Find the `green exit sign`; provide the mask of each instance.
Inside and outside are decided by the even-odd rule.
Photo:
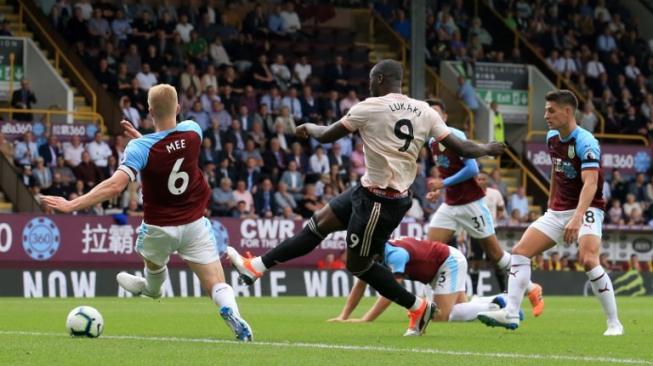
[[[490,90],[478,89],[477,92],[480,97],[488,104],[489,104],[493,101],[497,102],[500,105],[504,105],[518,107],[528,107],[528,91],[522,90],[515,90],[511,91],[507,90]]]

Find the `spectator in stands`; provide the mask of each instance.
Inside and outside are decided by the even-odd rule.
[[[38,147],[38,155],[44,159],[44,164],[48,167],[52,168],[56,167],[57,163],[57,157],[61,155],[62,153],[60,148],[58,142],[56,135],[52,135],[48,137],[47,142]],[[41,184],[42,188],[47,188],[42,185]]]
[[[580,126],[592,133],[596,130],[595,129],[598,124],[598,118],[595,113],[593,102],[587,101],[584,106],[583,111],[580,122]]]
[[[136,78],[139,82],[140,87],[145,91],[147,91],[153,86],[157,84],[158,82],[157,76],[152,72],[148,63],[143,63],[142,66],[141,71],[136,74]]]
[[[244,208],[246,212],[253,212],[254,205],[252,193],[247,188],[247,182],[241,179],[237,181],[236,186],[236,190],[232,192],[235,198],[238,203],[242,202],[246,203]]]
[[[260,161],[253,157],[249,157],[245,162],[245,168],[241,171],[240,176],[240,180],[246,181],[246,187],[248,191],[255,193],[258,185],[262,176],[260,169]]]
[[[335,90],[338,92],[344,92],[349,84],[349,70],[345,68],[343,58],[341,55],[337,55],[334,59],[334,63],[330,65],[326,68],[323,76],[325,80],[329,81],[326,86],[331,89]],[[331,94],[329,100],[332,102],[334,102],[333,96]],[[336,116],[340,116],[340,113],[336,113]],[[337,96],[335,99],[338,100]]]
[[[596,42],[596,46],[600,54],[606,55],[611,52],[617,49],[617,45],[615,39],[612,35],[609,27],[605,27],[602,34],[598,37]]]
[[[1,27],[0,30],[0,36],[11,37],[13,36],[10,26],[11,23],[7,20],[0,20]]]
[[[277,212],[277,206],[275,198],[275,193],[273,189],[272,181],[268,178],[264,178],[261,183],[259,188],[254,196],[254,200],[256,209],[256,213],[261,217],[270,218],[274,216]]]
[[[518,209],[520,218],[524,218],[529,211],[528,206],[528,199],[526,196],[526,192],[524,187],[520,186],[515,193],[511,196],[510,201],[510,208],[513,212]]]
[[[97,79],[105,90],[111,91],[115,91],[117,88],[117,82],[114,74],[109,70],[109,66],[108,62],[106,58],[99,59],[98,67],[95,74]]]
[[[202,104],[199,100],[195,100],[193,104],[192,110],[187,113],[186,116],[187,119],[190,119],[198,123],[201,129],[204,130],[208,128],[210,121],[209,114],[203,109]]]
[[[297,123],[301,121],[303,116],[302,109],[302,105],[300,99],[298,98],[297,91],[295,87],[290,87],[286,96],[282,100],[282,115],[284,114],[283,109],[285,106],[288,110],[290,115],[294,121],[291,123],[284,119],[288,132],[294,133],[294,127]]]
[[[207,40],[203,37],[196,31],[194,29],[191,33],[191,39],[187,46],[187,50],[190,61],[199,64],[201,69],[209,63],[208,44]]]
[[[200,98],[200,102],[203,110],[208,113],[211,113],[213,109],[213,103],[217,102],[221,102],[221,100],[217,93],[216,88],[212,85],[208,85],[206,89],[205,88],[205,93],[202,94]]]
[[[635,196],[635,200],[639,202],[648,201],[646,177],[643,173],[638,173],[636,176],[634,181],[630,183],[627,191]]]
[[[472,21],[472,25],[468,32],[468,43],[474,35],[475,36],[479,37],[479,41],[483,47],[492,47],[493,39],[489,32],[482,26],[482,22],[479,17],[475,17]]]
[[[220,37],[216,37],[213,41],[209,46],[209,54],[214,66],[220,67],[226,65],[232,65],[230,57],[225,48]]]
[[[88,190],[93,187],[103,180],[104,178],[103,174],[100,168],[91,160],[91,156],[87,150],[82,153],[82,160],[80,164],[76,166],[74,170],[77,180],[83,182]]]
[[[465,80],[464,76],[459,76],[458,79],[459,88],[457,94],[458,98],[469,108],[474,112],[478,109],[479,105],[476,96],[476,92],[471,84],[471,81]]]
[[[351,165],[351,162],[349,157],[342,153],[342,147],[340,141],[337,141],[332,144],[332,147],[328,155],[329,163],[331,166],[336,165],[338,166],[338,174],[345,176]]]
[[[147,116],[147,96],[145,91],[141,87],[140,81],[136,77],[131,82],[131,89],[124,95],[129,98],[131,105],[137,109],[141,117]]]
[[[186,92],[190,87],[193,87],[195,91],[199,91],[203,90],[200,77],[198,76],[196,67],[194,63],[189,62],[186,66],[185,71],[181,74],[180,79],[180,87],[182,92]]]
[[[327,269],[331,270],[340,269],[345,269],[344,264],[339,259],[337,263],[336,260],[335,256],[333,253],[329,253],[322,259],[317,262],[317,268],[320,269]]]
[[[297,207],[297,203],[294,197],[288,190],[288,185],[284,181],[280,181],[277,186],[277,190],[274,195],[274,199],[277,209],[275,214],[283,214],[284,209],[289,208],[294,211]]]
[[[281,24],[281,28],[282,32],[289,36],[296,37],[301,29],[301,23],[300,19],[298,15],[295,11],[295,4],[291,1],[287,1],[284,10],[280,12]]]
[[[87,42],[89,39],[87,24],[85,19],[81,8],[75,5],[74,13],[73,17],[67,22],[64,34],[65,34],[67,39],[71,41],[71,43],[83,42]]]
[[[224,177],[220,179],[220,183],[219,187],[213,188],[212,193],[212,211],[213,215],[222,216],[231,216],[233,210],[237,205],[237,204],[232,188],[232,180],[228,177]]]
[[[300,171],[298,171],[298,166],[297,161],[293,159],[288,162],[288,169],[282,173],[280,181],[285,183],[288,188],[288,192],[292,194],[296,201],[300,200],[302,196],[302,192],[304,188],[304,183],[302,175]]]
[[[312,74],[312,65],[310,64],[306,55],[302,55],[299,59],[295,64],[293,70],[293,82],[298,84],[305,85],[307,80]]]
[[[37,101],[34,93],[31,89],[29,81],[26,79],[21,79],[21,88],[13,92],[11,100],[11,107],[17,109],[21,109],[25,110],[32,109],[32,104],[35,104]],[[32,113],[14,113],[13,118],[18,121],[25,121],[29,122],[33,121],[33,117]]]
[[[33,141],[35,140],[33,134],[29,131],[24,133],[21,141],[16,142],[14,153],[14,158],[16,166],[35,165],[36,160],[39,156],[37,144]]]
[[[640,262],[637,254],[631,254],[630,258],[627,264],[627,270],[630,271],[642,272],[642,270]]]
[[[29,188],[30,188],[34,187],[37,183],[35,178],[33,175],[32,166],[30,165],[24,165],[21,173],[20,174],[19,178],[24,185],[25,186]]]
[[[9,163],[10,162],[13,166],[14,162],[14,147],[11,143],[6,140],[5,136],[1,131],[0,133],[0,153],[2,153]]]
[[[231,125],[232,119],[231,115],[226,111],[224,109],[224,104],[220,101],[213,101],[212,105],[212,109],[209,115],[212,122],[213,123],[217,122],[218,127],[221,132],[226,132]],[[214,142],[214,146],[218,147]]]
[[[628,105],[626,114],[623,118],[621,122],[622,129],[622,133],[629,134],[634,134],[647,135],[646,123],[637,112],[635,105]],[[625,92],[628,93],[626,88]]]
[[[52,174],[50,168],[46,167],[44,159],[41,157],[36,158],[36,166],[32,173],[35,179],[36,185],[40,186],[43,189],[48,189],[53,183],[52,179]]]
[[[629,218],[632,218],[632,212],[636,210],[641,212],[640,213],[641,215],[642,208],[640,202],[636,201],[636,196],[632,193],[628,193],[626,196],[626,201],[623,205],[623,211],[625,216]]]
[[[612,199],[610,205],[608,212],[608,224],[623,225],[625,224],[623,208],[621,206],[621,202],[617,199]]]
[[[122,61],[118,66],[118,70],[115,77],[118,90],[120,95],[124,95],[130,90],[132,77],[128,72],[127,65]]]
[[[628,186],[622,176],[620,171],[616,169],[612,170],[611,184],[610,182],[611,187],[612,197],[616,198],[622,202],[626,199],[626,196],[628,192]]]
[[[108,41],[112,34],[110,25],[108,21],[102,16],[102,9],[97,8],[94,9],[92,18],[88,20],[87,24],[89,33],[93,39],[96,46],[103,48],[106,41]]]
[[[128,96],[124,96],[120,99],[120,103],[122,114],[122,118],[132,123],[132,124],[137,130],[141,124],[141,119],[139,111],[136,108],[132,107],[130,98]]]
[[[130,75],[136,75],[141,69],[142,65],[142,61],[141,56],[138,50],[138,46],[134,43],[130,44],[127,52],[122,61],[127,65],[127,70]]]
[[[340,110],[341,111],[343,115],[347,114],[350,109],[361,101],[358,98],[356,90],[352,88],[348,92],[347,96],[341,100],[339,104]]]
[[[278,37],[282,37],[286,35],[283,30],[283,20],[281,16],[281,5],[275,5],[273,11],[269,15],[267,21],[268,34]]]
[[[67,197],[70,192],[70,188],[69,184],[64,182],[60,174],[56,172],[53,175],[52,182],[51,186],[43,191],[44,194],[55,196],[63,197]]]
[[[523,221],[523,215],[521,215],[521,213],[519,209],[512,209],[511,212],[510,216],[507,223],[507,226],[519,226]]]
[[[96,166],[100,168],[106,168],[108,163],[108,158],[114,154],[108,144],[105,142],[101,131],[95,133],[94,141],[90,142],[86,147],[91,159]]]
[[[118,43],[118,47],[125,47],[129,36],[131,36],[132,32],[132,28],[129,20],[125,18],[124,11],[120,8],[116,9],[115,17],[111,23],[111,30],[115,39]]]
[[[299,213],[303,218],[307,219],[311,217],[319,210],[325,206],[325,202],[321,198],[316,195],[316,190],[314,184],[307,184],[304,189],[304,194],[302,198],[298,203],[298,209]]]
[[[254,117],[249,112],[248,108],[244,105],[239,105],[238,112],[236,116],[234,116],[234,120],[239,120],[240,124],[242,130],[248,133],[252,130],[254,122]]]
[[[283,97],[281,96],[277,87],[273,86],[273,87],[269,89],[269,92],[263,95],[261,99],[260,104],[264,104],[268,106],[268,111],[273,114],[279,114],[282,104]]]
[[[206,91],[209,86],[213,87],[217,94],[218,86],[218,80],[215,67],[213,64],[209,64],[206,66],[206,70],[202,77],[200,81],[202,89]]]
[[[398,33],[400,36],[406,40],[410,40],[411,34],[411,27],[410,20],[406,18],[406,15],[403,9],[398,9],[396,12],[396,20],[392,23],[392,27],[394,31]]]
[[[248,138],[246,142],[244,151],[241,154],[241,160],[246,163],[250,158],[255,160],[257,167],[263,167],[263,160],[260,152],[255,143],[253,139]]]
[[[72,184],[76,179],[76,178],[72,170],[66,163],[63,156],[59,155],[56,160],[57,164],[53,171],[53,177],[59,175],[62,184],[67,185]],[[80,158],[81,160],[81,153]]]
[[[330,164],[328,158],[324,152],[324,148],[319,145],[314,149],[314,154],[310,156],[309,161],[309,172],[319,175],[328,174],[330,171]]]
[[[274,62],[270,66],[270,71],[271,71],[276,83],[282,91],[287,90],[290,85],[292,79],[292,75],[289,68],[285,63],[284,56],[280,54],[276,54]]]
[[[267,63],[267,57],[265,54],[261,54],[258,58],[258,62],[252,66],[251,71],[253,78],[254,86],[258,89],[270,89],[275,81],[274,75],[271,70]]]
[[[205,135],[203,139],[202,144],[200,151],[199,164],[202,167],[210,163],[217,164],[218,159],[218,155],[213,147],[211,138]]]
[[[236,208],[233,212],[233,217],[243,219],[256,219],[257,215],[253,212],[253,206],[248,206],[246,202],[244,201],[238,201]]]
[[[629,226],[639,226],[644,225],[645,221],[644,221],[642,209],[638,208],[634,208],[630,213],[627,224]]]

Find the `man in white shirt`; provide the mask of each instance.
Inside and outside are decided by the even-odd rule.
[[[82,157],[82,153],[86,150],[81,142],[80,136],[74,135],[71,140],[71,143],[64,144],[63,151],[64,149],[64,158],[67,164],[72,168],[77,167],[81,163]]]
[[[298,15],[295,11],[293,2],[290,1],[286,3],[286,10],[281,11],[280,15],[282,23],[281,25],[282,31],[287,34],[291,35],[295,33],[301,29],[301,23]]]
[[[104,140],[101,132],[96,132],[94,141],[93,141],[87,145],[87,150],[89,154],[95,165],[101,168],[107,167],[108,163],[108,159],[112,154],[111,148],[109,146]]]
[[[606,70],[603,64],[599,59],[598,53],[594,52],[592,55],[592,60],[587,63],[586,68],[586,74],[588,78],[598,79],[600,75],[606,72]]]
[[[200,100],[203,110],[210,114],[213,110],[213,103],[217,102],[221,102],[221,98],[217,94],[215,87],[210,85],[206,88],[206,92],[201,95]]]
[[[288,95],[282,99],[282,106],[286,106],[290,112],[291,115],[296,122],[301,120],[303,116],[301,105],[301,102],[298,97],[296,88],[292,87],[288,90]]]
[[[177,25],[175,29],[179,34],[181,38],[184,43],[189,43],[191,39],[190,34],[194,27],[192,24],[188,23],[188,17],[186,14],[182,14],[180,17],[179,23]]]
[[[496,223],[497,216],[497,212],[498,208],[505,209],[505,202],[502,195],[499,190],[488,186],[488,182],[489,178],[487,173],[483,172],[479,172],[476,178],[477,182],[481,188],[485,191],[485,200],[494,222]]]
[[[157,78],[155,74],[150,71],[150,64],[144,63],[140,72],[136,74],[136,78],[139,82],[140,86],[144,91],[148,91],[151,87],[157,84],[158,82]]]
[[[300,61],[295,64],[294,69],[294,73],[296,81],[304,85],[307,79],[312,73],[312,66],[308,62],[307,56],[303,55],[300,59]]]

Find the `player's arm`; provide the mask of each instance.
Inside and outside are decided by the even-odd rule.
[[[433,191],[443,188],[449,187],[468,180],[473,178],[479,173],[479,169],[478,164],[475,159],[464,159],[464,167],[457,172],[453,175],[443,180],[441,179],[435,179],[433,183]]]
[[[506,148],[505,144],[498,142],[491,142],[487,144],[478,144],[469,140],[463,140],[457,137],[453,134],[449,134],[440,141],[438,141],[458,155],[464,158],[476,158],[484,156],[498,156],[502,155],[505,148]]]
[[[364,294],[367,284],[364,280],[357,279],[351,291],[347,298],[346,303],[339,316],[338,317],[329,319],[328,322],[343,322],[349,319],[349,317],[356,308],[360,302]]]
[[[578,205],[571,220],[566,225],[564,234],[565,242],[572,243],[577,240],[580,227],[582,225],[583,217],[588,209],[598,189],[598,169],[586,169],[581,171],[581,177],[583,184],[580,194]]]
[[[127,186],[130,180],[129,176],[123,170],[117,170],[111,178],[103,181],[87,193],[70,201],[62,197],[50,196],[43,196],[42,201],[45,206],[64,213],[68,213],[86,209],[92,207],[98,203],[103,202],[120,194]]]
[[[305,139],[311,136],[321,143],[328,143],[336,141],[350,133],[350,131],[343,125],[341,121],[335,123],[328,126],[321,126],[311,123],[306,123],[297,127],[296,132],[297,137]]]

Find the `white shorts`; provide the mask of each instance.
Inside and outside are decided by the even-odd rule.
[[[199,264],[208,264],[216,261],[220,258],[210,222],[207,218],[201,218],[193,222],[185,225],[173,226],[164,226],[164,227],[142,223],[138,231],[138,236],[136,246],[136,250],[147,260],[161,266],[165,265],[169,260],[170,255],[176,252],[184,260]]]
[[[464,229],[472,238],[479,239],[483,239],[495,234],[494,223],[488,207],[485,201],[485,197],[478,200],[464,205],[456,206],[451,206],[443,203],[433,215],[430,220],[429,227],[446,229],[456,231],[460,228]]]
[[[452,294],[458,292],[464,292],[465,288],[467,273],[467,261],[463,254],[456,248],[450,247],[450,254],[439,269],[436,276],[431,283],[434,295]]]
[[[553,240],[557,244],[565,244],[564,237],[564,230],[566,225],[573,215],[576,210],[557,211],[547,210],[546,213],[530,225]],[[583,220],[579,232],[579,238],[585,235],[594,235],[602,238],[602,225],[604,217],[604,211],[594,207],[590,207],[583,216]]]

